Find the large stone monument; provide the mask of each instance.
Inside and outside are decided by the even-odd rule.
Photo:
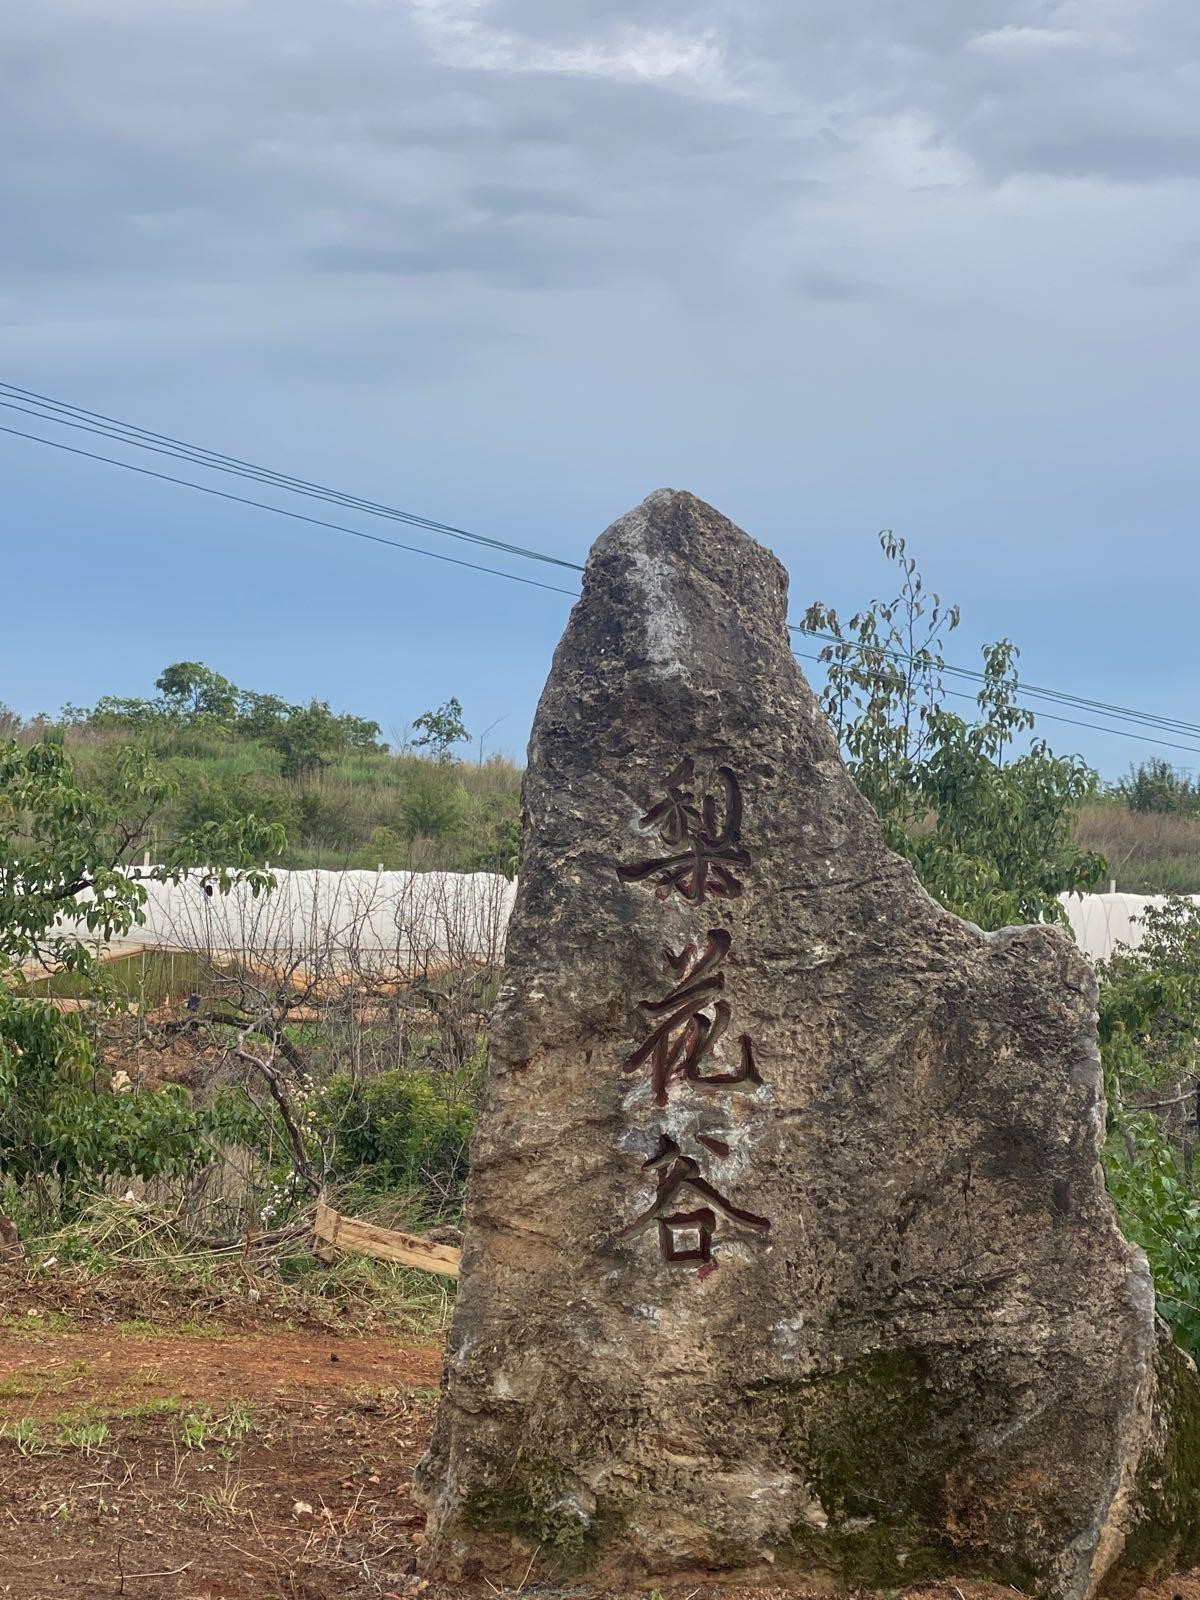
[[[441,1410],[420,1480],[430,1511],[427,1570],[442,1577],[588,1574],[594,1581],[733,1571],[884,1588],[946,1573],[989,1577],[1066,1600],[1088,1596],[1119,1556],[1141,1572],[1188,1557],[1200,1525],[1190,1455],[1169,1416],[1196,1407],[1195,1369],[1158,1336],[1146,1260],[1121,1235],[1097,1165],[1103,1125],[1091,970],[1064,933],[1043,926],[985,935],[938,907],[883,841],[789,648],[785,571],[770,553],[693,496],[662,490],[599,538],[536,716],[525,788],[526,838],[484,1103],[472,1151],[467,1240]]]

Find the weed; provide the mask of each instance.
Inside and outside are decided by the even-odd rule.
[[[22,1316],[10,1315],[0,1318],[0,1329],[8,1333],[20,1335],[38,1335],[46,1333],[58,1333],[72,1331],[75,1327],[75,1322],[71,1314],[64,1311],[45,1312],[34,1310]]]
[[[253,1414],[249,1407],[240,1402],[235,1404],[230,1412],[224,1419],[221,1425],[224,1437],[228,1440],[239,1442],[245,1439],[252,1430],[253,1422]]]
[[[11,1423],[0,1424],[0,1439],[7,1439],[14,1445],[20,1455],[25,1457],[47,1453],[48,1447],[38,1423],[32,1418],[26,1417]]]
[[[210,1414],[206,1412],[190,1411],[183,1416],[181,1424],[181,1434],[184,1445],[189,1449],[203,1450],[212,1434],[212,1419]]]
[[[64,1423],[60,1425],[57,1438],[58,1445],[65,1449],[77,1450],[86,1456],[90,1456],[94,1450],[101,1448],[109,1439],[109,1428],[104,1420],[75,1423]]]
[[[209,1520],[220,1523],[226,1523],[248,1515],[248,1509],[242,1506],[241,1501],[244,1495],[261,1486],[248,1484],[234,1471],[232,1462],[227,1460],[222,1480],[203,1491],[199,1497],[199,1502]]]
[[[37,1399],[46,1394],[58,1394],[71,1387],[92,1371],[92,1363],[80,1358],[61,1366],[47,1370],[26,1369],[15,1371],[0,1381],[0,1399],[7,1398]]]
[[[144,1401],[134,1402],[122,1407],[107,1410],[105,1414],[112,1419],[121,1419],[136,1420],[177,1413],[181,1410],[181,1403],[176,1397],[156,1397]]]
[[[181,1437],[186,1448],[204,1450],[209,1442],[220,1441],[227,1445],[241,1444],[253,1429],[253,1413],[244,1403],[236,1402],[228,1413],[217,1415],[208,1409],[188,1411],[181,1419]],[[230,1452],[223,1451],[228,1460]]]

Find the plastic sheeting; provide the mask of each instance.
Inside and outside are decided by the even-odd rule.
[[[1143,918],[1147,906],[1164,904],[1167,897],[1117,893],[1082,895],[1065,895],[1061,897],[1077,941],[1086,954],[1094,961],[1105,959],[1118,943],[1137,948],[1144,936]],[[1200,903],[1200,896],[1187,896],[1194,903]]]
[[[499,875],[432,872],[275,871],[278,888],[256,896],[242,883],[225,895],[202,874],[193,871],[177,883],[148,882],[143,922],[118,943],[200,952],[235,951],[279,962],[293,957],[299,964],[402,969],[501,962],[516,885]]]
[[[502,959],[505,933],[517,885],[496,874],[276,870],[278,889],[255,898],[244,885],[224,896],[194,872],[177,884],[149,883],[144,925],[132,930],[126,943],[184,950],[229,950],[309,959],[318,952],[337,956],[340,964],[365,960],[402,968],[474,961],[494,963]],[[1106,958],[1118,942],[1137,947],[1144,933],[1141,921],[1147,905],[1163,903],[1163,897],[1116,893],[1061,897],[1079,946],[1093,961]]]

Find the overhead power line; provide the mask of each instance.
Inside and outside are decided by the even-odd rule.
[[[583,565],[534,548],[485,536],[446,522],[335,489],[219,452],[0,380],[0,407],[123,445],[189,463],[207,470],[393,521],[518,558],[582,573]],[[575,598],[576,591],[286,508],[12,427],[0,426],[0,432],[82,457],[324,529]],[[1016,693],[1131,723],[1128,729],[1074,718],[1027,706],[1036,717],[1199,755],[1200,748],[1151,737],[1143,729],[1200,737],[1200,725],[1018,681]],[[977,670],[939,662],[938,671],[981,684],[986,676]],[[791,632],[856,648],[855,641],[839,641],[834,635],[789,624]],[[903,651],[873,646],[881,654],[903,662],[915,659]],[[976,697],[946,688],[946,694],[972,701]],[[819,654],[803,657],[820,662]]]
[[[0,406],[66,427],[240,477],[336,504],[514,555],[581,572],[579,563],[480,534],[446,522],[344,492],[132,424],[0,381]]]
[[[317,518],[285,508],[157,471],[6,426],[0,426],[0,432],[42,444],[84,458],[124,468],[143,476],[187,487],[218,498],[263,510],[298,521],[451,564],[575,598],[577,593],[527,577],[405,543],[363,530]]]
[[[1176,743],[1157,738],[1143,737],[1128,729],[1118,728],[1052,713],[1041,709],[1026,708],[1038,720],[1048,720],[1137,740],[1141,743],[1147,743],[1200,756],[1200,747]],[[943,688],[943,694],[977,704],[977,697],[962,691]],[[800,658],[821,663],[821,656],[813,653],[793,650],[793,654]]]
[[[1105,714],[1164,730],[1200,735],[1200,724],[1135,710],[1017,680],[1020,694],[1049,699],[1057,703]],[[859,646],[855,640],[844,640],[833,634],[789,623],[789,631],[834,644],[846,644],[852,649],[860,649],[902,662],[925,659],[900,650],[879,645]],[[939,671],[980,683],[986,682],[986,675],[978,670],[952,665],[929,657],[929,663]]]

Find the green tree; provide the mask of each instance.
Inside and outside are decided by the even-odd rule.
[[[194,662],[179,662],[166,667],[154,684],[160,692],[167,714],[181,721],[193,722],[204,719],[224,724],[234,721],[238,707],[238,692],[231,682],[202,663]]]
[[[346,713],[337,719],[342,729],[345,747],[350,750],[359,752],[379,750],[386,752],[388,747],[380,743],[381,728],[378,722]]]
[[[276,695],[243,690],[237,693],[237,730],[248,738],[269,740],[284,720],[296,709]]]
[[[63,723],[86,722],[93,727],[134,729],[140,732],[163,720],[165,715],[161,702],[136,697],[102,696],[90,711],[74,706],[63,707]]]
[[[1152,757],[1130,769],[1126,777],[1114,786],[1113,792],[1132,812],[1195,815],[1200,809],[1200,787],[1185,773],[1178,771],[1162,758]]]
[[[462,720],[463,709],[457,697],[452,697],[435,711],[427,711],[414,719],[413,728],[421,730],[420,736],[413,739],[412,743],[415,748],[430,748],[438,761],[445,762],[452,758],[454,745],[469,741],[470,736]]]
[[[53,1005],[30,994],[24,968],[30,963],[57,964],[89,978],[96,1001],[105,999],[102,976],[84,934],[102,941],[128,931],[142,916],[146,879],[178,879],[190,866],[213,863],[209,891],[246,880],[256,894],[273,881],[253,864],[267,852],[283,847],[282,831],[246,816],[226,824],[209,823],[175,846],[161,866],[142,870],[127,865],[147,838],[157,812],[174,791],[144,750],[131,747],[117,753],[109,793],[82,789],[61,740],[49,738],[24,749],[13,740],[0,746],[0,1176],[19,1184],[34,1175],[55,1178],[65,1201],[105,1175],[178,1171],[196,1157],[206,1124],[192,1112],[180,1090],[118,1096],[104,1091],[95,1047],[78,1016],[62,1015]]]
[[[1092,888],[1105,871],[1103,859],[1076,846],[1073,830],[1080,805],[1095,792],[1096,777],[1080,758],[1055,756],[1041,739],[1018,750],[1034,719],[1017,701],[1016,647],[1007,639],[986,647],[973,721],[946,709],[944,639],[959,625],[959,611],[928,590],[903,540],[885,532],[880,545],[900,573],[899,593],[889,601],[876,600],[844,625],[836,611],[819,602],[808,608],[804,629],[825,641],[819,655],[827,670],[821,702],[837,733],[855,782],[879,814],[890,846],[911,860],[926,888],[948,908],[986,928],[1039,920],[1066,920],[1058,898],[1062,892]]]
[[[314,699],[307,706],[291,708],[288,716],[276,725],[268,741],[280,754],[282,776],[297,780],[312,776],[330,764],[346,747],[346,735],[339,719],[334,716],[328,704]]]

